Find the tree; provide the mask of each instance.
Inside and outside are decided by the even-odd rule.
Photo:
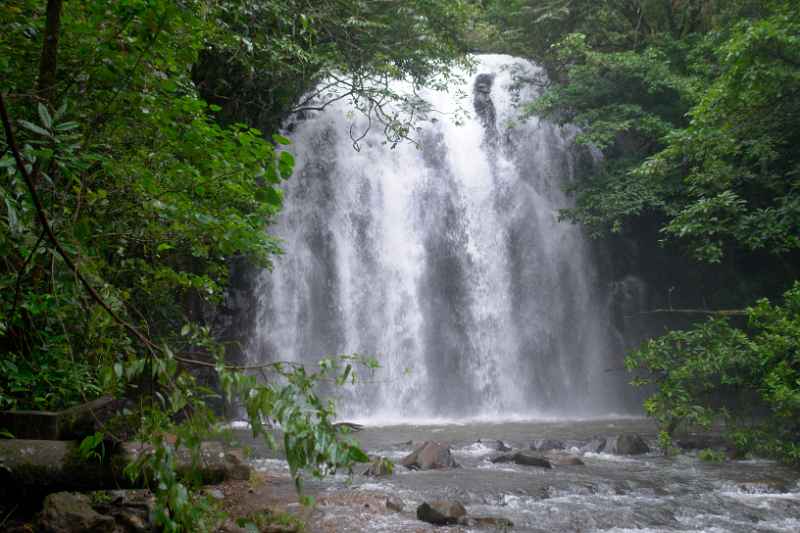
[[[0,148],[0,408],[61,408],[106,392],[137,398],[143,409],[126,420],[156,450],[130,471],[155,480],[159,524],[167,531],[208,529],[212,525],[189,481],[176,478],[173,459],[176,446],[196,447],[203,436],[217,427],[212,407],[222,397],[241,400],[255,431],[271,442],[272,432],[261,421],[274,419],[283,429],[283,447],[299,489],[303,474],[322,475],[367,459],[342,428],[333,425],[334,405],[318,396],[315,385],[323,380],[353,380],[355,366],[375,367],[372,361],[355,355],[322,360],[318,369],[278,362],[246,367],[230,365],[209,316],[225,297],[231,259],[238,258],[263,268],[282,250],[266,230],[282,204],[281,183],[291,176],[294,160],[288,138],[268,135],[235,119],[237,114],[201,98],[219,79],[199,69],[208,54],[219,53],[219,73],[238,72],[254,84],[225,93],[238,102],[265,79],[281,95],[267,111],[278,115],[327,71],[351,75],[351,80],[409,75],[424,83],[437,67],[459,59],[457,46],[445,36],[457,34],[460,9],[460,3],[429,2],[417,7],[410,1],[390,17],[390,7],[368,2],[207,2],[202,0],[62,1],[8,0],[0,10],[0,98],[5,136]],[[402,32],[424,44],[407,57],[413,43],[400,43]],[[202,372],[213,374],[214,389],[204,385]]]

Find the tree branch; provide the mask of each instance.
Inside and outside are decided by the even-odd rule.
[[[657,309],[655,310],[641,312],[640,314],[688,314],[718,316],[747,316],[747,310],[715,310],[693,309]]]
[[[11,150],[17,167],[25,182],[34,205],[39,222],[51,243],[67,266],[71,269],[94,301],[103,308],[112,318],[116,322],[151,350],[161,351],[154,343],[136,328],[123,319],[101,298],[92,285],[88,282],[71,257],[64,249],[53,231],[35,186],[33,178],[28,171],[17,145],[10,119],[5,104],[4,96],[0,93],[0,113],[6,137],[7,144]]]

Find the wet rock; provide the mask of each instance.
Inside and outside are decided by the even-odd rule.
[[[593,437],[588,443],[584,445],[580,448],[581,452],[587,453],[600,453],[606,450],[607,442],[606,438],[602,437]]]
[[[507,452],[513,449],[504,442],[500,440],[492,439],[479,439],[477,442],[492,449],[496,451],[503,452]]]
[[[562,450],[566,448],[565,444],[563,441],[551,439],[535,439],[530,445],[530,449],[536,451],[541,451]]]
[[[90,498],[86,495],[66,492],[49,494],[44,500],[43,509],[37,518],[37,530],[46,533],[79,533],[84,532],[97,533],[114,532],[116,525],[114,518],[96,512],[92,507]]]
[[[624,434],[609,440],[605,448],[605,452],[621,455],[638,455],[648,453],[650,448],[641,436],[637,434]]]
[[[362,473],[362,475],[372,477],[383,477],[392,475],[394,464],[388,459],[384,457],[375,457]]]
[[[415,470],[418,469],[424,470],[433,469],[458,468],[459,466],[452,456],[450,447],[441,443],[430,441],[426,441],[413,452],[401,460],[399,464],[409,469]]]
[[[93,508],[102,514],[113,517],[125,533],[147,533],[152,531],[152,518],[155,508],[155,498],[150,490],[114,490],[104,492],[105,497],[94,503]]]
[[[393,496],[388,496],[386,499],[386,508],[393,511],[398,512],[402,512],[404,509],[404,504],[402,500],[397,497]]]
[[[491,463],[505,463],[512,462],[516,464],[527,466],[534,466],[548,469],[552,467],[551,463],[544,457],[539,455],[523,452],[518,452],[513,454],[504,454],[491,459]]]
[[[544,456],[552,465],[561,466],[584,466],[585,464],[580,458],[574,455],[565,453],[549,453]]]
[[[513,528],[513,522],[509,519],[498,517],[480,517],[464,516],[458,520],[458,524],[469,528],[492,529],[499,531],[507,531]]]
[[[438,500],[440,501],[425,502],[418,506],[417,511],[417,519],[436,525],[445,525],[456,524],[462,517],[466,516],[466,510],[461,502]]]

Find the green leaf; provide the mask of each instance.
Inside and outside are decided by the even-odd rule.
[[[53,123],[52,118],[47,108],[43,103],[39,103],[37,107],[39,116],[42,124],[48,130],[52,129],[52,125]]]
[[[281,189],[267,186],[267,187],[258,188],[255,192],[255,197],[257,201],[273,205],[279,207],[282,205],[283,197],[283,193]]]
[[[278,134],[274,134],[272,137],[274,141],[278,144],[283,145],[289,145],[291,144],[291,140],[284,136]]]
[[[52,134],[48,131],[35,124],[24,120],[20,120],[19,123],[25,128],[37,134],[48,137],[48,138],[52,138]]]
[[[292,174],[294,168],[295,160],[294,156],[290,152],[282,151],[279,157],[279,168],[280,174],[283,179],[288,179]]]

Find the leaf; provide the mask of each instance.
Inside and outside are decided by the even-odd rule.
[[[186,336],[190,332],[191,326],[191,325],[187,323],[182,327],[180,332],[181,336]]]
[[[366,463],[370,461],[369,456],[362,450],[356,446],[351,446],[349,450],[349,459],[354,462],[361,463]]]
[[[291,144],[291,140],[284,136],[278,134],[274,134],[272,137],[274,141],[278,144],[283,145],[289,145]]]
[[[283,197],[282,190],[271,187],[264,187],[262,188],[256,189],[255,196],[257,201],[280,207],[282,205]]]
[[[48,138],[52,138],[52,134],[48,131],[35,124],[24,120],[19,120],[20,124],[25,128],[37,134],[48,137]]]
[[[38,105],[38,113],[42,123],[48,130],[52,129],[52,125],[53,123],[52,118],[47,108],[44,104],[40,103]]]
[[[8,197],[4,198],[7,210],[8,218],[8,223],[9,227],[13,233],[17,233],[20,228],[17,214],[16,210],[14,206]]]
[[[280,153],[279,160],[279,168],[280,174],[283,179],[288,179],[291,175],[294,169],[295,159],[293,155],[290,152],[284,151]]]

